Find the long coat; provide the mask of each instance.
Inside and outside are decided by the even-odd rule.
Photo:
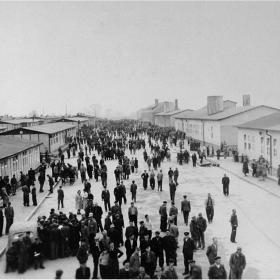
[[[183,252],[182,250],[185,259],[192,260],[193,258],[193,253],[196,247],[195,246],[194,241],[190,238],[186,239],[184,239],[183,250]]]
[[[208,258],[209,262],[211,265],[215,263],[215,258],[217,255],[218,249],[217,245],[212,244],[210,245],[209,245],[207,249],[206,254]]]

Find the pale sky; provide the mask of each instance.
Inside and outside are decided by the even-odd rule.
[[[128,114],[154,103],[154,99],[172,101],[178,97],[180,109],[197,108],[205,105],[207,95],[223,95],[225,99],[231,99],[241,103],[243,94],[251,94],[251,100],[254,105],[265,104],[280,108],[280,2],[137,2],[0,2],[0,115],[7,114],[20,115],[30,113],[33,109],[38,112],[64,114],[67,103],[68,112],[73,113],[90,108],[91,104],[98,104],[103,108],[108,108]]]

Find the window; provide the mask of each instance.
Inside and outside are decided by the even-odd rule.
[[[244,141],[246,141],[246,134],[244,134]]]
[[[213,138],[213,127],[211,127],[211,138]]]
[[[250,135],[248,135],[248,141],[250,141]]]
[[[261,137],[260,141],[261,139],[261,154],[264,154],[264,137]]]
[[[14,173],[17,173],[18,169],[18,156],[16,156],[12,158],[12,162],[13,170]]]
[[[245,141],[244,145],[244,149],[245,151],[247,147],[247,143]]]
[[[251,148],[251,143],[248,143],[248,149],[250,152]]]

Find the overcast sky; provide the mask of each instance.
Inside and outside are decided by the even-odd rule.
[[[0,114],[27,114],[35,109],[39,113],[65,113],[66,103],[69,112],[73,113],[89,108],[93,104],[98,104],[103,108],[108,108],[129,114],[153,103],[156,97],[161,101],[179,99],[179,108],[198,108],[205,105],[207,95],[223,95],[225,99],[233,99],[241,104],[242,94],[250,94],[253,105],[265,104],[280,107],[280,2],[260,3],[198,2],[90,2],[10,3],[0,2]]]

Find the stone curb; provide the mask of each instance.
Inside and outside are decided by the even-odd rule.
[[[34,216],[40,207],[49,195],[51,193],[47,192],[46,194],[39,203],[31,212],[27,218],[24,220],[27,222]],[[0,259],[3,256],[6,250],[6,245],[4,248],[0,249]],[[61,181],[61,179],[59,179],[57,183],[54,184],[53,189],[55,189]]]

